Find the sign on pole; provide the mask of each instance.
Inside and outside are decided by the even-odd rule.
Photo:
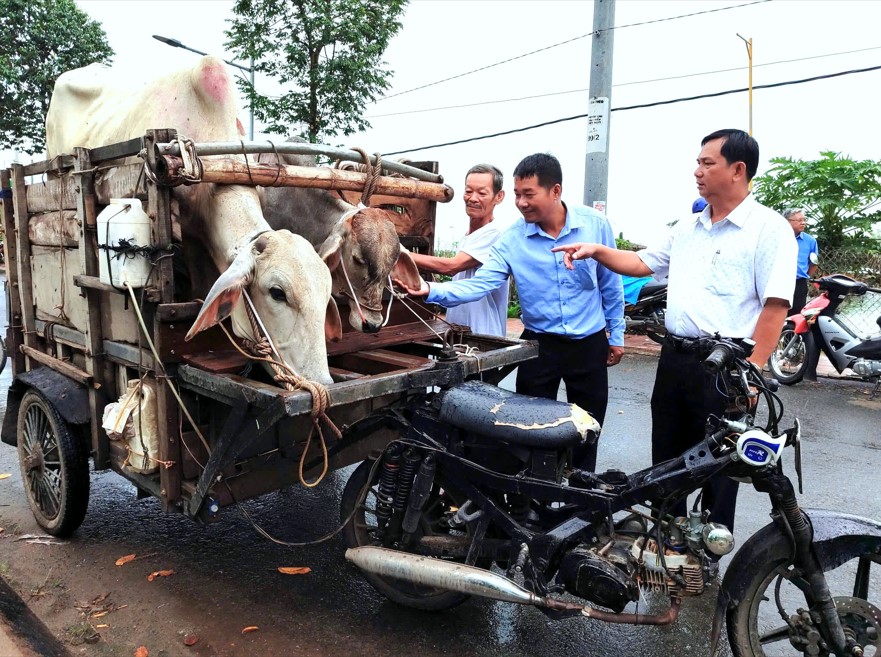
[[[586,153],[606,153],[607,151],[609,120],[609,99],[606,97],[592,97],[589,101],[587,142]]]

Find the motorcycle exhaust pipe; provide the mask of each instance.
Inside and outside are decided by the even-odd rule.
[[[544,599],[528,591],[506,578],[494,573],[473,566],[377,547],[364,546],[346,549],[346,559],[366,572],[407,582],[415,585],[441,589],[513,603],[543,606]]]
[[[558,611],[577,612],[586,617],[608,622],[641,625],[669,625],[677,619],[681,601],[675,597],[667,612],[661,615],[649,615],[608,612],[583,605],[535,595],[505,577],[473,566],[371,546],[346,549],[346,559],[364,571],[381,576],[400,580],[416,585],[447,590],[506,602],[544,607]]]

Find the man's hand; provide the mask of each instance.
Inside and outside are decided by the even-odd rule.
[[[429,291],[429,285],[420,277],[420,287],[416,289],[408,287],[404,282],[396,278],[391,278],[395,286],[401,289],[411,296],[424,297],[428,295]]]
[[[620,346],[616,346],[610,345],[607,360],[607,366],[611,367],[618,364],[621,360],[624,354],[624,348]]]
[[[552,248],[552,252],[564,252],[564,265],[570,270],[574,269],[573,261],[593,257],[595,253],[597,245],[592,243],[574,243],[572,244],[559,246]]]

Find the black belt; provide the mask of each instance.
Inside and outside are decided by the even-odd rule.
[[[668,333],[665,339],[665,343],[673,347],[674,350],[680,353],[697,353],[707,351],[708,341],[713,339],[708,337],[696,338],[678,336]],[[738,338],[722,338],[731,341],[737,344],[741,344],[742,339]]]

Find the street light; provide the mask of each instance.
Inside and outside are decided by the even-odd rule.
[[[172,47],[180,48],[202,55],[209,55],[207,53],[188,46],[175,39],[153,34],[153,38]],[[253,90],[254,86],[254,75],[255,71],[253,58],[250,59],[250,67],[228,60],[222,60],[229,65],[250,73],[250,83]],[[254,111],[249,102],[250,120],[250,140],[254,141]]]

